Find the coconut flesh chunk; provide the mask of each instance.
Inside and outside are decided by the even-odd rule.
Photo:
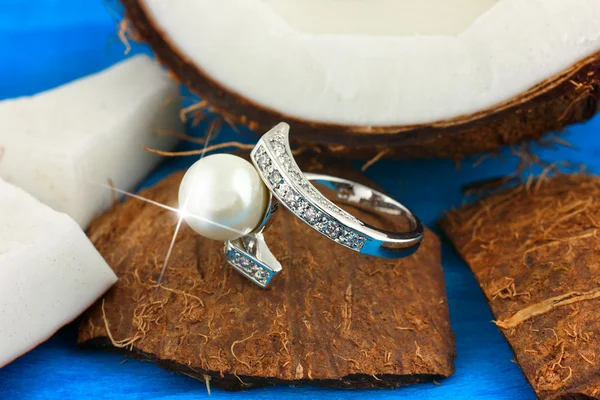
[[[34,96],[8,100],[0,102],[0,177],[20,187],[57,211],[66,213],[85,228],[92,218],[111,205],[111,191],[106,187],[109,178],[118,189],[131,190],[160,161],[160,157],[143,150],[142,145],[162,149],[172,148],[176,141],[173,137],[159,136],[156,128],[183,131],[178,115],[181,106],[179,87],[156,63],[146,56],[136,56],[97,74],[73,82],[61,87]]]
[[[0,208],[2,215],[0,224],[0,368],[44,341],[60,328],[74,319],[86,309],[112,285],[116,282],[117,278],[111,269],[89,241],[76,222],[66,215],[53,210],[22,190],[0,179]]]
[[[406,126],[431,123],[473,114],[509,100],[600,50],[600,0],[458,0],[454,1],[442,0],[201,0],[189,1],[153,0],[126,0],[127,4],[140,3],[156,29],[173,48],[205,75],[227,90],[264,108],[302,120],[356,126]]]

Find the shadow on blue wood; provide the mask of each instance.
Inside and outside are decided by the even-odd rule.
[[[111,19],[101,1],[59,0],[3,0],[0,11],[0,99],[36,93],[100,70],[123,58],[123,48],[116,37],[115,21]],[[254,390],[232,394],[214,389],[212,398],[257,399],[278,398],[301,399],[382,399],[534,399],[534,395],[512,358],[512,353],[498,330],[492,322],[492,316],[472,275],[448,243],[444,240],[443,259],[452,323],[457,339],[456,374],[438,385],[432,383],[416,385],[394,390],[350,391],[281,387]],[[0,399],[83,399],[87,398],[136,399],[199,399],[208,397],[204,383],[165,371],[148,362],[129,360],[115,354],[81,350],[76,347],[76,326],[69,325],[36,349],[0,371]],[[427,225],[439,233],[435,223],[445,210],[462,205],[464,198],[460,189],[464,184],[513,172],[517,161],[505,150],[505,162],[490,158],[477,167],[471,167],[475,159],[465,160],[459,171],[451,161],[382,161],[368,170],[368,175],[394,196],[415,211]],[[592,172],[600,166],[600,117],[570,129],[564,137],[579,148],[539,149],[538,153],[546,161],[566,160],[587,165]],[[170,159],[152,174],[142,186],[148,186],[174,171],[190,165],[196,157]],[[234,134],[229,129],[218,140],[229,140]]]

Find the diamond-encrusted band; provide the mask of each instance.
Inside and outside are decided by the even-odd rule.
[[[361,222],[338,207],[317,191],[300,170],[291,156],[289,151],[286,147],[285,140],[281,133],[276,133],[269,140],[269,146],[276,156],[271,156],[266,149],[265,144],[259,144],[252,156],[253,160],[265,182],[275,196],[283,204],[293,213],[313,228],[335,241],[353,250],[360,252],[365,242],[366,238],[343,224],[339,219],[344,219],[357,223]],[[282,175],[282,169],[287,173]]]
[[[404,256],[416,250],[423,236],[423,229],[419,220],[404,206],[382,193],[357,183],[333,177],[302,173],[295,161],[289,145],[289,125],[281,123],[264,135],[252,151],[251,158],[264,182],[281,204],[314,229],[335,242],[357,252],[383,257],[395,258]],[[332,202],[311,184],[311,180],[325,182],[329,186],[351,192],[359,190],[370,195],[360,197],[361,204],[365,203],[380,212],[392,215],[402,214],[407,217],[412,226],[410,232],[390,232],[375,228],[359,220]],[[344,197],[339,192],[337,197]]]
[[[231,242],[226,242],[225,252],[228,263],[243,275],[261,287],[267,287],[271,280],[278,271],[272,269],[264,263],[259,260],[240,248],[236,246]]]

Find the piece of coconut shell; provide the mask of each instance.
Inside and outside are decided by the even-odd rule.
[[[577,399],[600,398],[600,178],[586,175],[562,175],[548,181],[544,179],[489,197],[474,204],[450,213],[442,220],[441,225],[474,273],[496,318],[495,322],[501,329],[513,350],[517,361],[526,377],[540,399]]]
[[[483,152],[493,152],[503,146],[538,138],[546,133],[563,129],[567,125],[589,119],[598,111],[600,95],[600,52],[590,56],[521,94],[503,103],[473,114],[427,124],[404,126],[348,126],[315,122],[295,118],[254,103],[213,80],[209,75],[194,65],[169,42],[169,38],[158,28],[141,0],[121,0],[126,11],[127,26],[135,31],[134,37],[150,45],[160,62],[168,67],[176,78],[203,99],[204,103],[220,113],[229,121],[246,126],[260,135],[281,121],[285,121],[293,127],[294,139],[300,144],[310,145],[326,151],[353,158],[371,159],[377,155],[399,158],[443,157],[458,160],[467,155]]]
[[[113,289],[84,316],[79,327],[79,343],[87,347],[108,348],[132,357],[150,360],[165,368],[202,380],[210,379],[211,386],[234,390],[275,384],[310,385],[344,388],[392,387],[446,377],[452,374],[455,343],[449,320],[438,238],[430,231],[426,232],[424,243],[416,254],[400,260],[379,259],[358,254],[327,240],[284,209],[280,209],[266,233],[267,242],[284,267],[270,289],[260,289],[225,263],[222,242],[206,240],[183,225],[178,237],[162,285],[156,284],[177,220],[173,212],[131,198],[92,223],[89,237],[120,278]],[[140,195],[164,204],[175,205],[182,173],[176,173]],[[359,217],[374,218],[356,208]]]

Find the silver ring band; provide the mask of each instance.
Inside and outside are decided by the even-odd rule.
[[[366,239],[361,249],[353,249],[363,254],[386,258],[400,258],[412,254],[418,249],[424,234],[423,227],[419,219],[405,206],[384,194],[367,186],[345,179],[320,174],[304,173],[305,177],[310,181],[324,185],[333,190],[340,201],[360,206],[378,213],[393,216],[404,215],[410,224],[410,231],[402,232],[395,232],[377,228],[355,218],[345,222],[346,228],[362,234]]]

